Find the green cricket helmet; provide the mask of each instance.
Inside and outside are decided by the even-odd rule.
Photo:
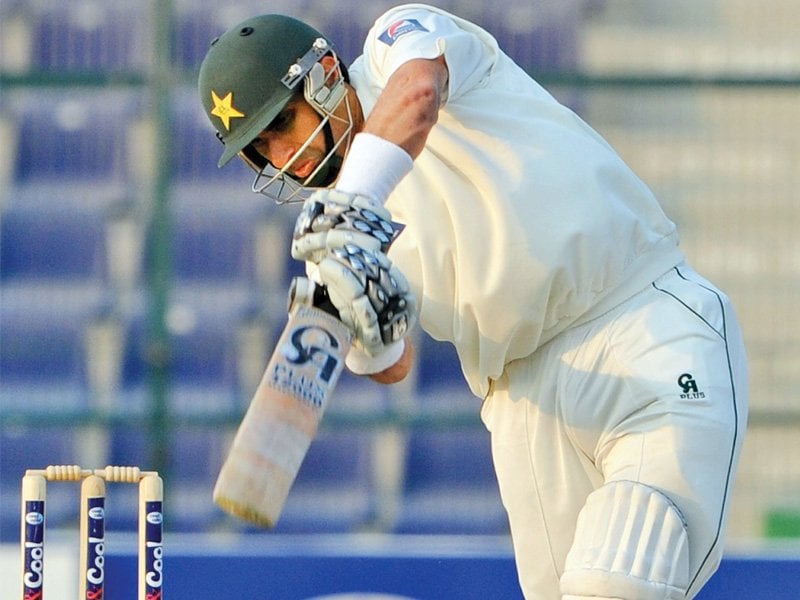
[[[303,189],[330,185],[336,178],[341,162],[335,152],[352,130],[352,118],[345,87],[346,73],[325,36],[305,23],[285,15],[267,14],[250,18],[235,26],[213,41],[200,69],[198,87],[204,108],[225,147],[218,166],[223,167],[237,154],[257,172],[252,191],[263,193],[279,202],[284,202],[299,194]],[[302,181],[295,181],[289,173],[293,160],[279,169],[274,167],[249,144],[279,115],[294,95],[301,93],[322,118],[319,126],[295,154],[297,158],[320,132],[324,132],[327,149],[325,157],[310,176]],[[339,119],[349,126],[338,141],[334,141],[330,126],[330,119]],[[328,53],[336,57],[337,67],[327,74],[319,61]],[[346,119],[337,117],[333,113],[343,101],[347,104]]]

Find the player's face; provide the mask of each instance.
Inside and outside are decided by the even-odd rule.
[[[301,180],[309,176],[324,158],[326,154],[325,140],[322,131],[317,134],[299,156],[297,154],[321,122],[321,117],[302,97],[298,96],[289,102],[272,122],[252,143],[253,147],[277,169],[281,169],[294,158],[288,173],[294,178]]]
[[[326,145],[324,130],[319,128],[322,117],[304,98],[301,94],[297,94],[259,136],[252,142],[252,146],[279,171],[288,165],[287,174],[297,181],[304,181],[325,160],[330,149]],[[335,144],[345,136],[351,136],[363,126],[363,114],[354,89],[347,84],[349,103],[341,102],[335,110],[328,122]],[[326,55],[320,60],[327,74],[333,76],[331,83],[339,78],[338,63],[332,55]],[[343,157],[348,144],[344,143],[336,148],[335,153]]]

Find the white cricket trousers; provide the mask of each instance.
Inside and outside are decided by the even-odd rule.
[[[482,419],[491,433],[493,456],[503,502],[508,513],[520,583],[527,600],[559,600],[559,584],[568,550],[583,532],[575,530],[577,518],[589,493],[610,481],[640,482],[665,493],[685,518],[689,541],[690,586],[686,597],[692,598],[718,567],[723,548],[726,514],[746,424],[748,381],[746,358],[739,326],[727,297],[684,263],[654,281],[650,286],[604,315],[562,333],[531,356],[509,364],[501,378],[495,381],[482,409]]]

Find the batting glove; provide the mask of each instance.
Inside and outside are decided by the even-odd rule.
[[[390,213],[382,206],[376,204],[366,197],[323,188],[314,193],[306,201],[296,222],[292,245],[292,255],[294,259],[318,263],[328,254],[328,250],[342,247],[347,244],[354,244],[366,250],[379,251],[385,254],[391,244],[403,227],[392,222]]]
[[[400,339],[412,328],[416,321],[416,302],[405,278],[385,254],[402,229],[400,225],[393,223],[389,211],[364,196],[326,189],[316,191],[306,202],[296,223],[292,246],[292,257],[316,264],[316,277],[326,288],[331,302],[339,312],[339,317],[354,333],[354,345],[370,356],[379,356],[387,346]]]
[[[382,353],[388,345],[404,337],[416,322],[416,301],[404,276],[382,252],[367,250],[353,244],[348,244],[342,247],[330,250],[328,254],[319,264],[319,278],[328,291],[329,298],[338,311],[340,319],[354,332],[354,345],[370,356],[376,356]]]

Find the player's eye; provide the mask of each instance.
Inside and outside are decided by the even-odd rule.
[[[267,127],[265,131],[273,133],[282,133],[287,131],[293,124],[295,116],[295,111],[293,107],[288,106],[279,113]]]

